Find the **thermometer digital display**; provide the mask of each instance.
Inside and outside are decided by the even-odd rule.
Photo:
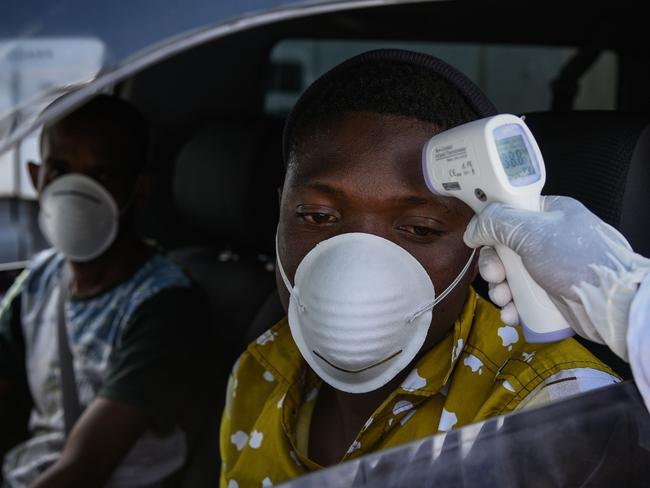
[[[495,128],[493,131],[494,140],[501,163],[508,178],[511,184],[515,186],[523,186],[537,181],[540,177],[539,162],[538,162],[527,138],[520,125],[514,124],[505,124]]]
[[[423,171],[425,180],[430,190],[435,194],[460,199],[478,213],[490,202],[499,202],[527,210],[539,211],[539,197],[545,182],[545,169],[541,152],[532,134],[521,118],[508,114],[502,114],[461,125],[435,135],[423,147]],[[526,341],[533,343],[549,342],[563,339],[574,334],[573,330],[542,288],[531,278],[518,255],[505,246],[495,246],[496,250],[506,269],[506,275],[520,318]]]

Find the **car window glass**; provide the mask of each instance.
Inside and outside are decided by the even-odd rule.
[[[400,48],[429,53],[446,61],[470,77],[491,99],[499,111],[518,114],[527,112],[549,110],[552,97],[551,84],[565,64],[578,51],[572,47],[454,43],[367,41],[288,39],[276,44],[271,53],[265,107],[267,114],[286,115],[302,91],[323,73],[347,58],[371,49],[386,48]],[[617,74],[617,55],[611,51],[604,51],[580,81],[580,89],[574,105],[574,109],[615,109]]]
[[[449,486],[461,488],[495,486],[503,488],[529,486],[608,486],[645,487],[650,476],[650,416],[633,382],[626,382],[579,395],[544,407],[495,418],[422,439],[391,449],[369,454],[290,481],[285,486],[293,488],[318,486],[323,488],[344,486],[353,487]]]
[[[92,81],[101,69],[105,54],[104,43],[94,38],[47,38],[33,39],[0,40],[0,140],[27,120],[32,119],[51,102],[67,90]],[[41,130],[36,130],[15,144],[7,151],[0,153],[0,261],[1,271],[19,269],[27,259],[47,245],[38,228],[36,194],[27,170],[27,161],[40,162],[39,138]]]
[[[92,38],[54,38],[52,39],[25,39],[0,41],[0,114],[11,114],[10,118],[0,116],[0,139],[11,132],[14,128],[44,109],[49,103],[66,90],[92,81],[101,69],[105,52],[105,46],[100,40]],[[11,196],[23,198],[34,198],[35,194],[27,174],[25,162],[29,160],[39,161],[38,148],[38,133],[33,133],[8,151],[0,155],[0,198]]]

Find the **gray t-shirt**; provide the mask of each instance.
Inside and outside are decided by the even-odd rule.
[[[145,486],[164,479],[181,467],[187,458],[187,438],[181,427],[184,403],[208,372],[206,345],[210,343],[206,304],[181,269],[165,257],[156,254],[128,279],[97,296],[80,299],[70,298],[65,305],[66,321],[80,404],[85,409],[98,395],[139,406],[150,415],[152,428],[139,439],[113,474],[108,486]],[[27,486],[59,458],[64,442],[64,427],[57,340],[59,305],[59,285],[64,258],[51,250],[38,255],[28,270],[19,277],[0,307],[0,377],[19,381],[24,374],[34,402],[29,424],[31,437],[8,453],[2,466],[6,484],[18,487]]]

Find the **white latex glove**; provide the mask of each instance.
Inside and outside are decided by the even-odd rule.
[[[635,382],[644,399],[647,408],[650,413],[650,328],[648,324],[650,324],[650,275],[647,275],[640,287],[632,303],[630,310],[628,338],[628,349],[631,367]]]
[[[541,213],[521,210],[502,204],[492,203],[470,221],[464,236],[465,243],[470,247],[491,246],[500,243],[512,249],[519,255],[532,278],[543,288],[578,334],[592,341],[608,345],[616,354],[627,361],[627,348],[626,339],[630,306],[639,284],[650,269],[650,260],[634,253],[626,239],[615,229],[598,218],[579,202],[568,197],[548,196],[540,198]],[[481,275],[490,285],[490,299],[502,308],[502,319],[511,326],[518,322],[518,315],[507,283],[502,262],[492,248],[483,248],[478,262]]]

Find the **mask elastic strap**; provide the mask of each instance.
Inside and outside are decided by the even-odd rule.
[[[292,286],[283,268],[279,255],[278,238],[278,234],[276,229],[275,243],[277,267],[280,273],[282,279],[290,295],[296,302],[301,311],[304,312],[306,307],[301,303],[297,287]]]
[[[293,287],[287,277],[282,265],[279,254],[278,237],[278,233],[276,229],[275,241],[276,259],[277,266],[285,286],[290,294],[293,292]]]
[[[438,296],[434,300],[434,301],[419,309],[409,316],[407,321],[410,325],[416,318],[432,309],[440,302],[446,298],[455,288],[464,277],[470,267],[477,249],[473,249],[469,258],[461,271],[448,287]]]

